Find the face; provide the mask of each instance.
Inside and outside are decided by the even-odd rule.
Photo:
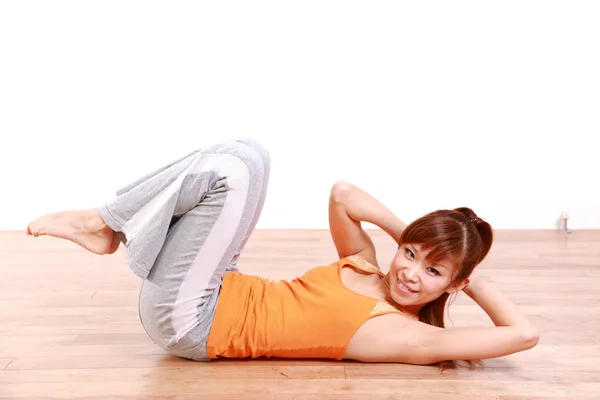
[[[424,250],[418,245],[407,244],[401,246],[398,250],[386,278],[389,294],[394,302],[409,309],[414,312],[418,312],[422,306],[437,298],[445,292],[453,293],[462,288],[452,283],[452,279],[456,271],[451,264],[445,263],[434,265],[428,264],[426,260],[428,252]]]

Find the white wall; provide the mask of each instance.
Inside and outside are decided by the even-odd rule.
[[[600,7],[596,1],[412,2],[382,1],[305,1],[233,2],[14,1],[0,3],[0,114],[2,199],[0,229],[22,229],[30,219],[52,211],[95,206],[122,184],[191,149],[240,136],[255,137],[271,150],[273,165],[270,193],[258,228],[326,228],[328,188],[338,179],[348,180],[375,194],[407,221],[436,208],[471,206],[497,228],[552,228],[561,211],[569,211],[571,228],[600,228],[599,159],[596,137],[600,129]]]

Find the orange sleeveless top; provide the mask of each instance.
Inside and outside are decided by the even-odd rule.
[[[349,256],[327,266],[314,267],[302,276],[291,281],[273,281],[237,272],[228,273],[224,276],[221,291],[207,343],[208,357],[212,359],[221,357],[236,358],[278,357],[283,358],[324,358],[341,360],[351,339],[360,326],[367,320],[375,316],[393,312],[404,314],[416,319],[414,314],[397,308],[388,303],[353,292],[341,282],[341,269],[348,265],[366,273],[373,273],[384,276],[378,268],[358,256]]]

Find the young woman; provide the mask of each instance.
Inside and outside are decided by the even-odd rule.
[[[116,196],[97,208],[48,214],[30,223],[26,231],[30,236],[49,235],[70,240],[96,254],[112,254],[124,242],[128,266],[143,280],[139,300],[140,319],[150,338],[169,353],[193,360],[224,358],[271,357],[348,359],[369,362],[392,362],[456,366],[455,360],[471,361],[502,356],[532,348],[538,343],[539,334],[517,307],[485,282],[472,276],[473,270],[489,252],[493,238],[491,226],[466,208],[433,212],[407,225],[369,194],[346,182],[336,183],[331,190],[329,216],[331,234],[340,258],[331,264],[310,269],[302,276],[290,281],[275,281],[241,273],[237,268],[238,259],[260,216],[267,191],[270,169],[269,153],[253,140],[239,140],[219,144],[204,150],[193,152],[117,191]],[[444,329],[444,310],[448,296],[462,290],[481,306],[496,326]],[[383,275],[377,263],[374,245],[361,226],[362,221],[375,224],[392,236],[399,246],[388,272]]]

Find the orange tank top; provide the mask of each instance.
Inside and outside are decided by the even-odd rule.
[[[385,276],[378,268],[358,256],[349,256],[327,266],[314,267],[302,276],[291,281],[275,281],[236,272],[228,273],[224,276],[221,291],[207,343],[208,357],[213,359],[221,357],[236,358],[278,357],[283,358],[324,358],[341,360],[348,344],[355,333],[366,320],[375,316],[393,312],[402,313],[416,319],[414,314],[395,307],[389,303],[353,292],[341,282],[341,269],[348,265],[360,271]]]

